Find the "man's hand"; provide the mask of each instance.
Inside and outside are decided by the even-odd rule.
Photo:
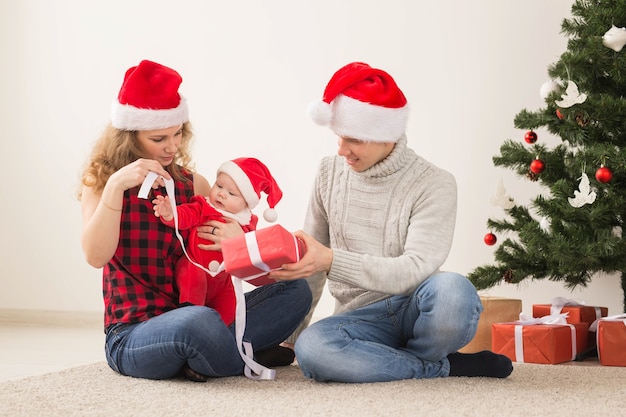
[[[333,250],[320,243],[314,238],[302,231],[298,231],[293,234],[305,242],[306,247],[306,251],[301,260],[295,263],[291,263],[282,265],[281,269],[269,272],[269,278],[277,280],[291,280],[308,277],[319,272],[329,272],[333,258]]]

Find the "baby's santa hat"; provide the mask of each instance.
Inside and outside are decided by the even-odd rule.
[[[258,204],[260,200],[260,193],[264,192],[267,196],[268,207],[263,214],[264,219],[269,222],[274,222],[277,218],[275,207],[282,197],[282,192],[269,170],[262,162],[254,158],[243,157],[228,161],[222,164],[218,169],[217,174],[222,172],[230,176],[239,188],[250,210],[253,210]]]
[[[405,132],[409,111],[407,100],[390,75],[382,70],[374,68],[365,63],[359,62],[353,62],[339,69],[332,77],[325,89],[322,101],[312,103],[309,107],[309,115],[318,125],[329,126],[334,133],[341,137],[378,142],[396,142]]]
[[[186,100],[179,94],[178,89],[182,82],[182,78],[179,73],[172,69],[151,61],[143,60],[137,66],[129,68],[125,74],[124,80],[118,95],[113,101],[111,111],[111,120],[114,127],[123,130],[154,130],[167,128],[181,124],[189,120]]]

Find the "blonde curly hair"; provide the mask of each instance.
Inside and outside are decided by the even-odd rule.
[[[105,129],[97,141],[83,171],[78,193],[78,198],[80,202],[84,187],[91,187],[96,194],[101,194],[107,181],[112,174],[121,168],[145,156],[138,145],[136,131],[121,130],[109,124]],[[175,180],[188,181],[181,171],[195,172],[191,162],[190,150],[193,134],[190,122],[184,122],[182,130],[182,138],[174,162],[165,168]]]

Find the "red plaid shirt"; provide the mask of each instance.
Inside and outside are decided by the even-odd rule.
[[[158,194],[166,195],[165,189],[152,190],[148,199],[137,198],[139,187],[125,191],[121,219],[119,244],[113,257],[103,269],[103,293],[105,308],[105,329],[112,324],[141,322],[177,307],[179,296],[174,279],[175,264],[180,257],[184,255],[180,243],[172,229],[163,224],[154,214],[151,200]],[[194,194],[192,174],[186,174],[189,182],[175,181],[175,195],[177,204],[188,202]],[[181,236],[186,239],[187,231],[180,231]]]

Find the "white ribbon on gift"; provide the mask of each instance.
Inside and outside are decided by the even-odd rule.
[[[515,353],[517,362],[524,362],[523,337],[523,326],[552,324],[559,325],[569,326],[571,330],[572,356],[571,360],[575,360],[577,354],[576,335],[576,329],[574,325],[567,323],[567,317],[569,313],[564,313],[554,314],[538,318],[534,318],[520,312],[520,319],[516,323],[514,330],[515,342]]]
[[[255,380],[274,380],[276,371],[265,367],[253,360],[253,349],[251,343],[243,341],[246,323],[246,316],[245,297],[240,279],[232,275],[232,279],[235,290],[236,300],[236,313],[235,326],[236,340],[239,353],[244,363],[244,374],[249,378]],[[174,180],[163,179],[173,213],[175,234],[181,244],[184,254],[191,263],[209,274],[213,277],[223,270],[223,263],[218,271],[212,271],[191,259],[186,250],[184,240],[179,232],[178,225],[178,217],[175,198]],[[155,172],[149,172],[141,186],[137,197],[147,199],[151,188],[158,176]]]
[[[256,237],[256,231],[251,231],[244,234],[244,237],[248,254],[252,265],[261,272],[245,277],[238,277],[238,279],[245,281],[249,281],[265,275],[273,270],[263,261]],[[293,236],[296,259],[298,260],[302,257],[299,251],[299,247],[296,236]],[[225,270],[225,262],[222,262],[219,266],[216,271],[220,272]]]
[[[585,301],[579,301],[562,297],[556,297],[551,300],[551,305],[550,314],[552,315],[561,313],[563,307],[568,306],[587,306]],[[596,319],[602,317],[601,308],[597,306],[593,306],[596,315]]]
[[[251,359],[252,346],[247,342],[242,341],[245,328],[246,317],[245,304],[242,282],[254,279],[264,275],[273,270],[263,261],[256,236],[256,231],[251,231],[244,234],[247,252],[253,265],[262,272],[244,278],[240,278],[231,274],[237,300],[236,307],[236,338],[240,354],[246,363],[244,371],[245,375],[252,379],[274,379],[275,371],[264,367],[255,362],[252,365],[246,358]],[[300,259],[299,247],[295,236],[294,237],[294,245],[296,252],[296,259]],[[251,374],[251,371],[255,371],[256,375]],[[242,352],[242,345],[244,349]],[[223,265],[219,267],[223,268]]]
[[[602,317],[596,320],[590,325],[589,330],[589,331],[594,332],[596,332],[599,321],[618,321],[622,320],[623,321],[625,326],[626,326],[626,313],[621,313],[619,314],[610,316]]]
[[[242,280],[232,275],[232,280],[235,291],[236,301],[236,311],[235,326],[236,340],[239,353],[245,364],[244,369],[244,374],[249,378],[255,380],[273,380],[277,371],[267,368],[253,360],[253,349],[251,343],[243,341],[243,337],[246,325],[246,315],[245,296],[242,285]]]

